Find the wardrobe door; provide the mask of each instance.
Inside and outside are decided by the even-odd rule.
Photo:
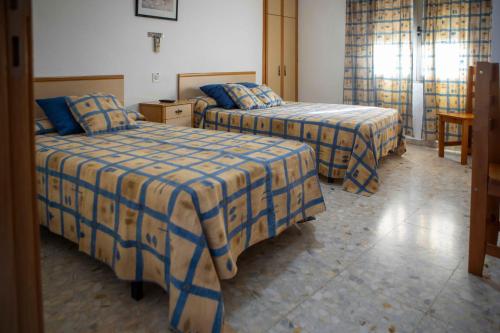
[[[281,58],[281,40],[282,36],[281,31],[281,16],[271,15],[266,15],[267,23],[266,48],[267,52],[266,61],[267,85],[278,94],[281,95],[281,77],[282,73]]]
[[[282,15],[281,10],[281,1],[283,0],[267,0],[267,4],[266,13],[269,14],[278,15]]]
[[[293,18],[297,18],[297,0],[283,0],[283,16]]]
[[[284,24],[283,39],[284,37],[283,66],[284,84],[283,99],[290,101],[296,101],[297,99],[297,60],[297,24],[296,19],[284,17]]]

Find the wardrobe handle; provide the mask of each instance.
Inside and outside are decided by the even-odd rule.
[[[284,76],[287,76],[286,64],[284,67]]]
[[[281,66],[278,66],[278,76],[281,76]]]

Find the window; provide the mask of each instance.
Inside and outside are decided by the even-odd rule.
[[[380,34],[384,37],[379,41],[375,42],[373,50],[373,61],[374,73],[377,78],[411,78],[412,74],[415,80],[419,80],[422,78],[421,69],[421,31],[423,12],[424,0],[413,0],[413,7],[410,11],[413,16],[408,20],[404,15],[400,18],[401,26],[394,30],[385,30],[388,24],[394,25],[395,22],[384,17],[382,21],[377,22],[376,29],[376,34]],[[411,30],[412,39],[404,36],[403,32]],[[398,31],[399,28],[400,35],[387,33],[389,31]],[[407,30],[402,26],[408,24]],[[413,56],[412,47],[414,48],[415,55]]]
[[[413,75],[414,81],[422,82],[424,77],[430,73],[423,72],[432,68],[436,69],[435,74],[437,80],[455,80],[459,79],[459,73],[458,69],[461,68],[462,55],[464,54],[464,48],[458,43],[437,42],[431,46],[435,50],[423,50],[423,39],[422,32],[424,13],[424,0],[413,0],[413,7],[412,30],[412,42],[414,50],[414,55],[413,60],[411,49],[412,45],[387,42],[383,41],[375,44],[373,50],[374,72],[375,76],[381,78],[398,78],[400,74],[402,78],[409,78],[413,69]],[[435,59],[427,59],[427,61],[434,61],[434,64],[428,63],[424,63],[423,51],[435,54]]]
[[[393,78],[399,78],[399,75],[404,78],[408,78],[411,76],[412,64],[411,46],[407,44],[400,45],[388,44],[375,44],[374,49],[374,71],[376,77]]]
[[[461,45],[457,43],[438,43],[434,45],[435,51],[435,73],[436,79],[441,81],[452,80],[458,80],[460,77],[460,72],[461,64],[460,57],[462,49]],[[431,76],[431,73],[423,73],[427,76]],[[432,68],[429,66],[425,66],[425,68]]]
[[[414,74],[413,76],[415,81],[419,82],[423,82],[423,74],[422,67],[423,69],[422,58],[422,39],[424,8],[424,0],[414,0],[414,10],[413,31],[415,32],[413,35],[413,44],[415,45],[413,66],[414,70]]]

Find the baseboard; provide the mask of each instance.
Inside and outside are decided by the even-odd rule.
[[[436,141],[430,141],[420,140],[412,138],[405,138],[407,144],[425,147],[436,149],[438,148],[438,142]],[[445,147],[445,152],[448,153],[459,155],[461,154],[461,150],[460,146],[448,146],[450,147]]]
[[[437,141],[430,141],[422,140],[411,138],[405,138],[406,142],[413,145],[423,146],[433,148],[438,148]]]

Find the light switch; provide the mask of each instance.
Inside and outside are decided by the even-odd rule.
[[[157,83],[160,82],[160,73],[158,72],[154,72],[156,73],[152,73],[152,81],[153,83]]]

